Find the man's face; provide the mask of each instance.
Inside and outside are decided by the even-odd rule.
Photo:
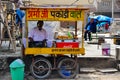
[[[94,19],[90,19],[92,20],[89,22],[93,23],[94,21]]]
[[[43,23],[38,23],[37,26],[39,29],[40,30],[42,30]]]

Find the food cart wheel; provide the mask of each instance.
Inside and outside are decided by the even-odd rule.
[[[64,78],[71,79],[69,78],[74,78],[77,74],[77,68],[78,70],[77,65],[77,64],[75,60],[71,58],[65,58],[61,60],[58,64],[58,70],[59,68],[58,72],[60,75],[61,76]]]
[[[52,68],[51,64],[47,59],[39,57],[40,58],[36,58],[34,61],[34,63],[33,61],[30,67],[30,71],[32,75],[36,78],[43,79],[43,78],[47,78],[51,73],[51,68]]]
[[[57,57],[57,66],[61,60],[65,58],[69,58],[69,56],[63,55],[65,56],[61,56]]]

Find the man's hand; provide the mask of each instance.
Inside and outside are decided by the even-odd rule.
[[[84,29],[84,33],[85,32],[88,30]]]
[[[48,39],[44,39],[43,42],[46,42],[47,40]]]
[[[33,38],[29,37],[30,42],[33,42],[34,41]]]

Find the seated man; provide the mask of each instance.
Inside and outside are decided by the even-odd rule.
[[[35,27],[29,32],[28,37],[29,41],[28,39],[29,43],[29,47],[34,47],[35,43],[37,45],[41,44],[44,45],[42,44],[46,42],[47,38],[47,33],[45,29],[43,29],[43,26],[44,22],[42,21],[38,21],[37,24],[37,26]],[[26,39],[24,38],[22,39],[24,47],[26,47]],[[41,47],[42,47],[41,45],[39,46]],[[44,47],[46,46],[43,46],[43,48]],[[42,43],[41,43],[41,42],[42,42]],[[38,47],[38,46],[37,46],[37,47]]]
[[[86,42],[87,40],[87,35],[89,40],[90,42],[92,40],[91,35],[92,33],[96,33],[96,28],[97,22],[95,22],[95,21],[92,17],[90,21],[90,23],[89,21],[85,27],[85,31],[84,36]]]
[[[38,21],[37,23],[37,27],[33,28],[30,32],[29,31],[28,38],[30,42],[29,41],[30,44],[39,45],[41,47],[45,47],[45,45],[44,45],[47,39],[47,35],[46,30],[42,28],[44,23],[43,21]]]
[[[45,29],[43,29],[43,26],[44,22],[42,21],[38,21],[37,24],[37,26],[30,31],[28,35],[29,42],[28,40],[29,44],[29,47],[52,47],[52,43],[53,44],[51,41],[47,41],[47,33]],[[24,56],[24,51],[26,47],[26,38],[21,39],[23,40],[23,45],[22,49],[23,47],[22,52]],[[46,43],[46,45],[43,44]],[[43,43],[40,43],[41,42]]]

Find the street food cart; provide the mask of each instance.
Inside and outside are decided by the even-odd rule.
[[[30,71],[33,76],[37,78],[46,78],[51,74],[52,70],[57,70],[60,75],[64,78],[74,78],[77,74],[79,70],[78,68],[79,66],[77,60],[78,55],[84,55],[85,53],[84,43],[84,39],[83,34],[84,30],[85,12],[88,11],[88,8],[22,8],[20,9],[25,10],[26,16],[25,22],[26,22],[25,30],[26,46],[25,50],[23,52],[23,57],[25,61],[26,66],[31,68],[30,69]],[[39,21],[37,20],[50,21],[75,21],[75,25],[74,36],[70,37],[70,35],[68,36],[61,36],[57,35],[54,40],[53,43],[52,47],[30,47],[29,44],[28,35],[29,25],[28,27],[29,21]],[[80,43],[78,40],[77,33],[77,21],[81,21],[83,22],[82,27],[82,36],[81,34],[82,39]],[[80,45],[82,46],[79,46]],[[46,55],[48,56],[45,56]],[[30,66],[29,65],[30,63]]]

